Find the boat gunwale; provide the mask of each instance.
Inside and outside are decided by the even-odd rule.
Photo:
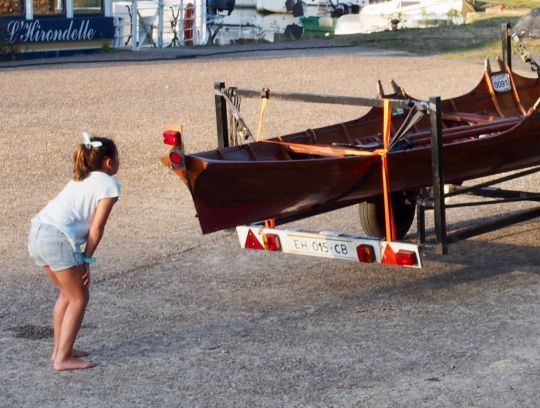
[[[286,162],[290,161],[297,162],[301,162],[307,160],[326,160],[335,158],[322,156],[309,158],[282,159],[262,160],[231,160],[205,157],[206,154],[212,155],[217,152],[224,153],[228,151],[233,151],[248,145],[255,145],[265,141],[257,141],[239,145],[231,146],[219,149],[214,149],[196,153],[188,153],[185,157],[192,157],[209,164],[220,163],[265,163]],[[464,97],[470,100],[479,100],[485,98],[491,98],[490,93],[480,92],[476,92],[480,87],[485,86],[485,73],[488,71],[484,71],[484,75],[479,80],[472,90],[452,98],[445,99],[440,102],[454,101]],[[372,106],[361,116],[350,120],[321,127],[313,130],[328,129],[334,127],[352,125],[356,124],[371,114],[382,111],[381,107]],[[529,83],[518,89],[529,89],[537,87],[539,82],[537,78],[523,76],[512,71],[511,74],[515,80]],[[405,100],[409,99],[418,102],[423,100],[410,95],[404,91],[401,96],[396,93],[386,95],[382,98],[386,99],[390,97]],[[299,131],[291,134],[271,138],[266,140],[277,140],[298,135],[299,139],[303,131]],[[499,70],[490,72],[490,76],[507,73],[503,68]],[[367,122],[363,122],[362,125],[382,122],[382,119],[371,119]],[[525,115],[517,115],[522,118],[516,125],[527,119],[529,111]],[[502,136],[504,132],[511,131],[512,127],[490,137]],[[314,146],[328,147],[332,145],[325,145],[314,143],[305,143]],[[424,146],[419,146],[412,149],[420,149]],[[449,142],[452,144],[457,144],[462,142]],[[468,125],[463,125],[465,131]],[[392,154],[397,152],[395,150],[389,153]],[[496,122],[497,119],[495,119],[489,123]],[[448,145],[443,140],[444,145]],[[343,159],[348,156],[339,158]],[[429,142],[426,146],[430,146]],[[535,104],[540,100],[539,98]]]
[[[232,160],[207,158],[194,154],[187,156],[194,158],[210,165],[224,165],[222,166],[240,165],[245,166],[251,164],[261,165],[265,164],[270,165],[274,165],[277,163],[301,163],[324,160],[326,161],[350,159],[355,159],[357,160],[380,156],[377,152],[367,150],[357,149],[360,152],[373,153],[360,156],[352,155],[347,155],[340,157],[317,155],[313,155],[314,157],[305,158],[264,160]],[[528,111],[526,115],[515,116],[521,118],[514,123],[510,123],[508,128],[482,137],[473,133],[470,134],[476,136],[472,139],[465,135],[455,141],[451,141],[445,142],[443,136],[443,148],[449,146],[465,145],[471,143],[479,143],[482,141],[487,141],[491,142],[496,138],[510,137],[509,133],[524,125],[530,121],[534,115],[540,113],[540,96],[535,106]],[[392,150],[387,153],[390,157],[397,154],[402,154],[413,151],[431,150],[431,143],[427,143],[422,145],[408,149],[396,150]],[[311,143],[305,146],[332,147],[336,146]],[[464,125],[453,129],[462,128],[465,130],[470,126]],[[250,145],[264,143],[265,141],[251,142]],[[245,145],[230,147],[234,149]],[[354,149],[351,145],[350,149]],[[491,122],[496,122],[496,119]]]

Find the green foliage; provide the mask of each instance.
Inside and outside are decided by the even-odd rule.
[[[483,2],[490,6],[494,6],[503,5],[507,8],[535,8],[540,7],[540,0],[503,0],[499,1],[489,0]]]
[[[347,42],[362,46],[400,50],[427,55],[437,53],[460,53],[493,48],[499,51],[500,47],[500,41],[501,25],[508,22],[513,25],[517,22],[518,18],[500,17],[480,20],[470,24],[456,25],[447,25],[438,27],[402,29],[395,31],[387,31],[338,37]]]
[[[16,60],[20,52],[20,49],[18,45],[11,43],[7,43],[0,33],[0,61],[11,61]],[[1,34],[1,29],[0,32]]]
[[[535,8],[540,7],[540,0],[484,0],[467,0],[472,5],[478,10],[485,10],[486,8],[504,6],[505,9]]]
[[[102,53],[110,53],[114,51],[110,44],[103,44],[100,51]]]

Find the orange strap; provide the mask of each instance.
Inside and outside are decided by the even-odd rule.
[[[370,152],[333,146],[323,146],[267,140],[261,142],[277,144],[281,145],[296,153],[312,154],[330,157],[361,156],[372,156],[377,155],[381,156],[382,166],[382,176],[383,192],[385,215],[385,225],[386,239],[388,242],[395,241],[396,237],[396,231],[393,211],[391,199],[390,180],[388,161],[387,155],[391,137],[391,125],[392,113],[390,100],[384,99],[383,122],[383,149],[376,149]],[[272,228],[275,226],[275,219],[270,219],[265,221],[265,227]],[[264,110],[262,108],[260,122],[262,118]],[[267,98],[263,97],[263,101]],[[258,129],[257,135],[260,133]]]
[[[262,129],[264,120],[265,112],[270,90],[268,88],[264,88],[263,93],[261,97],[261,107],[257,129],[256,136],[256,141],[259,141],[261,136]]]
[[[392,111],[391,109],[390,100],[386,99],[384,101],[384,109],[383,113],[384,117],[383,126],[383,142],[384,150],[381,155],[382,163],[382,179],[385,214],[385,222],[386,238],[388,242],[394,241],[396,238],[396,232],[392,206],[390,184],[390,179],[387,154],[390,141]]]
[[[268,219],[264,221],[265,223],[265,228],[274,228],[276,225],[276,223],[275,219]]]

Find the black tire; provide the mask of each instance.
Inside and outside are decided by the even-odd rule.
[[[372,237],[385,238],[385,228],[384,205],[383,197],[380,196],[375,199],[360,203],[359,208],[360,223],[365,234]],[[401,239],[409,230],[413,222],[416,208],[415,199],[416,194],[409,192],[394,192],[391,196],[395,222],[396,226],[396,239]]]

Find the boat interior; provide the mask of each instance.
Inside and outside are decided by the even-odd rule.
[[[500,70],[493,73],[487,61],[484,75],[477,86],[465,95],[441,101],[441,116],[443,139],[443,144],[458,143],[462,141],[498,135],[514,127],[524,120],[533,110],[540,95],[540,84],[538,79],[519,76],[498,60]],[[308,129],[304,131],[270,139],[196,154],[205,160],[232,161],[256,161],[299,160],[332,157],[341,157],[369,152],[382,148],[383,108],[376,107],[371,109],[363,116],[350,121],[315,129]],[[431,145],[430,115],[414,107],[409,110],[393,110],[391,122],[391,136],[388,150],[393,151],[425,147]],[[401,91],[384,97],[415,100],[405,93],[401,88],[393,87]],[[504,84],[495,84],[500,88],[494,89],[494,82],[501,80]]]

